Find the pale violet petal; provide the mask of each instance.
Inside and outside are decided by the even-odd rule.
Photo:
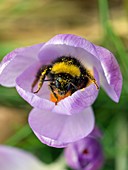
[[[39,50],[43,45],[44,44],[39,44],[37,45],[21,48],[16,49],[5,56],[2,61],[0,65],[0,84],[4,86],[11,87],[15,86],[15,81],[18,75],[20,75],[27,67],[39,59],[37,58]]]
[[[68,144],[72,142],[74,142],[86,136],[93,130],[94,126],[94,116],[93,111],[90,107],[88,108],[87,108],[83,111],[79,113],[72,115],[66,115],[56,114],[56,113],[43,110],[41,110],[34,108],[30,113],[29,118],[29,122],[30,126],[39,139],[44,143],[50,146],[57,147],[64,147]]]
[[[43,163],[34,156],[31,154],[27,152],[17,148],[1,145],[0,148],[0,170],[47,170],[44,167]]]

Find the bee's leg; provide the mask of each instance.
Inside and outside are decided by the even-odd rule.
[[[40,68],[36,75],[36,77],[33,82],[31,86],[31,92],[33,92],[33,88],[35,87],[39,80],[41,75],[42,70]]]
[[[86,71],[86,77],[90,78],[88,79],[90,80],[94,83],[97,89],[99,89],[99,87],[96,80],[95,79],[89,72],[90,71]]]
[[[32,84],[32,90],[30,90],[34,93],[38,93],[42,86],[45,78],[48,73],[49,73],[50,69],[50,67],[47,67],[45,66],[43,67],[39,70],[33,83]],[[38,87],[36,91],[33,91],[33,89],[37,83],[38,83]],[[38,81],[39,81],[40,82],[38,82]]]
[[[47,69],[45,69],[41,74],[40,79],[39,77],[38,87],[36,91],[34,91],[34,93],[38,93],[41,88],[43,84],[44,78],[45,80],[46,72]]]
[[[50,88],[53,94],[56,99],[55,105],[57,105],[58,101],[58,98],[56,93],[54,92],[54,88],[51,86],[53,85],[49,85]]]
[[[70,91],[70,88],[72,85],[77,92],[78,88],[74,83],[70,82],[69,83],[68,88]]]

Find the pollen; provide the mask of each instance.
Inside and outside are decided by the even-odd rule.
[[[50,101],[54,102],[54,103],[58,102],[67,97],[71,95],[71,91],[69,91],[64,95],[59,95],[57,92],[56,94],[58,98],[57,100],[52,92],[51,94],[50,92]]]

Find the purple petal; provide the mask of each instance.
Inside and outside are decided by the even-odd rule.
[[[42,65],[39,62],[35,63],[25,70],[16,80],[16,88],[18,92],[27,102],[31,104],[31,106],[39,108],[44,109],[52,110],[55,105],[54,103],[49,100],[49,98],[50,94],[49,96],[48,84],[45,82],[42,88],[39,92],[35,94],[36,93],[31,92],[31,86],[35,78],[35,76],[37,72],[41,66]]]
[[[103,136],[103,134],[101,130],[96,126],[95,126],[93,130],[89,136],[92,137],[94,137],[98,139],[99,138],[100,140]]]
[[[50,96],[50,89],[48,89],[48,85],[45,81],[43,85],[43,86],[39,92],[35,94],[31,92],[31,86],[34,79],[37,71],[40,67],[40,63],[36,62],[38,63],[35,63],[24,71],[16,80],[16,88],[19,94],[29,103],[34,107],[39,108],[37,109],[42,109],[56,112],[60,114],[64,114],[69,115],[77,113],[81,111],[85,108],[91,105],[95,100],[98,94],[98,90],[97,90],[95,85],[93,84],[83,89],[77,91],[70,96],[60,101],[57,105],[49,100]],[[95,75],[94,76],[96,79],[98,84],[99,84],[98,75],[96,70],[94,70]]]
[[[99,170],[102,166],[104,161],[104,157],[102,149],[102,147],[99,140],[93,136],[88,135],[87,137],[80,140],[74,143],[68,145],[68,146],[65,150],[65,157],[68,165],[74,169],[79,170],[79,169],[84,170]]]
[[[43,63],[51,64],[52,61],[59,57],[64,56],[71,56],[75,58],[81,62],[85,67],[85,68],[90,69],[91,69],[95,66],[97,65],[97,68],[99,64],[100,66],[100,62],[91,54],[83,49],[79,47],[69,46],[64,44],[62,45],[56,44],[58,45],[54,44],[50,44],[46,43],[41,49],[39,53],[39,60]]]
[[[22,73],[27,67],[33,63],[38,59],[37,56],[40,49],[43,45],[44,44],[39,44],[37,45],[36,45],[24,48],[20,48],[16,49],[5,56],[0,65],[0,84],[4,86],[11,87],[15,86],[15,81],[16,77]]]
[[[43,164],[35,157],[29,153],[25,151],[15,148],[6,146],[2,146],[1,144],[0,149],[0,170],[43,170],[44,168]]]
[[[79,169],[80,169],[81,166],[79,161],[78,156],[77,147],[75,147],[74,143],[70,144],[64,149],[64,154],[66,162],[69,167],[71,167],[76,170]]]
[[[93,130],[94,126],[94,117],[93,112],[91,108],[86,108],[83,112],[69,116],[67,115],[63,115],[57,114],[53,112],[43,111],[45,110],[33,109],[31,112],[29,116],[29,122],[30,126],[34,132],[41,141],[42,142],[50,146],[57,147],[64,147],[69,143],[76,141],[86,136]]]
[[[120,101],[119,100],[122,88],[122,76],[119,65],[118,65],[117,61],[112,53],[106,49],[102,47],[96,46],[95,45],[96,49],[96,50],[104,72],[104,76],[102,73],[101,78],[102,79],[101,84],[105,91],[106,91],[110,98],[116,102]]]
[[[50,40],[44,45],[40,51],[39,56],[40,60],[44,60],[44,56],[46,56],[48,64],[49,63],[50,63],[52,59],[53,59],[60,56],[72,56],[77,58],[82,61],[82,62],[86,67],[86,63],[88,65],[95,65],[100,75],[102,85],[105,90],[110,97],[110,98],[116,102],[120,101],[119,100],[120,95],[122,87],[122,77],[119,66],[115,58],[111,52],[106,49],[103,48],[95,45],[85,39],[81,38],[81,37],[69,34],[59,34],[61,35],[57,35]],[[82,52],[84,50],[83,54],[86,54],[82,56],[80,52],[80,48]]]

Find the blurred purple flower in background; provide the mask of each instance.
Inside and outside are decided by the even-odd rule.
[[[17,148],[1,145],[0,148],[0,170],[46,170],[45,167],[42,162],[38,160],[38,159],[31,154],[27,152]]]
[[[65,158],[68,165],[70,167],[76,170],[99,170],[102,166],[104,161],[104,157],[101,143],[100,142],[100,133],[96,128],[91,134],[84,138],[74,143],[70,144],[69,144],[67,148],[65,148]]]
[[[39,139],[44,143],[51,146],[58,147],[65,147],[69,143],[74,142],[86,136],[93,130],[94,124],[94,117],[92,109],[90,107],[93,103],[97,97],[98,93],[98,87],[102,86],[111,99],[117,102],[119,101],[122,85],[122,77],[119,66],[115,58],[112,53],[103,47],[97,46],[82,38],[81,37],[69,34],[61,34],[57,35],[50,40],[48,42],[28,47],[17,49],[5,56],[0,65],[0,84],[4,86],[11,87],[16,87],[18,92],[30,105],[34,107],[30,114],[29,119],[29,123],[32,129]],[[45,81],[42,87],[38,90],[38,94],[32,91],[32,86],[35,86],[34,89],[37,88],[35,78],[37,74],[42,66],[48,66],[54,61],[58,58],[63,56],[68,57],[72,57],[78,60],[89,73],[91,81],[83,88],[73,86],[77,89],[73,94],[62,96],[57,104],[50,100],[50,96],[51,92],[49,88],[48,81]],[[67,70],[62,67],[60,70],[66,70],[66,73],[71,74],[78,74],[79,67],[72,70],[72,69]],[[37,85],[41,87],[40,83],[44,80],[47,69],[45,69],[39,77],[43,76],[39,84]],[[58,93],[57,88],[52,90],[59,97]],[[51,82],[54,84],[56,82]]]
[[[50,170],[48,169],[55,170],[64,170],[65,164],[65,163],[61,157],[56,161],[55,162],[50,164],[46,164],[40,160],[30,153],[21,149],[14,147],[12,147],[4,145],[0,145],[0,170]],[[44,154],[46,154],[45,152]],[[42,151],[43,153],[43,150]]]

